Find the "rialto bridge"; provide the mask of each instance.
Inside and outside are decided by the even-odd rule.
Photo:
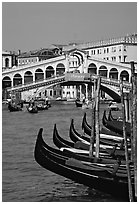
[[[48,88],[59,83],[65,82],[65,76],[64,81],[60,81],[60,77],[62,78],[65,74],[69,73],[73,73],[73,77],[75,75],[81,76],[79,75],[88,74],[92,76],[102,76],[102,78],[105,78],[105,85],[109,90],[113,89],[114,93],[120,91],[116,87],[112,85],[112,81],[117,82],[121,79],[126,84],[126,88],[129,89],[131,80],[131,64],[122,64],[117,62],[107,61],[102,59],[98,59],[93,57],[89,57],[85,52],[80,50],[74,49],[58,57],[53,58],[35,63],[29,64],[23,66],[15,67],[9,70],[5,70],[2,74],[2,88],[9,91],[13,91],[27,92],[25,91],[40,89],[45,86]],[[80,77],[80,83],[87,83],[86,80],[82,81]],[[66,84],[68,85],[68,79]],[[106,91],[105,87],[103,91]],[[50,82],[52,83],[47,83]]]

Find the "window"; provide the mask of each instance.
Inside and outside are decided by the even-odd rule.
[[[124,62],[126,62],[126,57],[128,56],[124,56]]]
[[[119,56],[119,62],[121,62],[121,56]]]
[[[126,46],[124,46],[124,51],[126,51]]]
[[[104,53],[106,53],[106,49],[104,47]]]
[[[107,53],[109,53],[109,48],[107,48]]]
[[[52,90],[50,90],[50,96],[52,96]]]

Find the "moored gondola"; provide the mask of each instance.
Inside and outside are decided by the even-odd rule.
[[[62,155],[52,151],[42,144],[44,143],[38,138],[42,135],[39,132],[38,137],[36,142],[34,154],[36,162],[41,166],[48,170],[77,182],[85,185],[113,195],[122,199],[127,199],[128,201],[128,185],[127,176],[125,171],[119,171],[113,173],[113,169],[111,169],[106,166],[106,169],[104,166],[101,168],[96,165],[90,166],[88,166],[84,163],[78,160],[63,156]]]
[[[113,121],[109,121],[106,116],[106,110],[104,110],[102,121],[103,125],[107,128],[121,135],[123,135],[123,121],[119,121],[115,120]],[[131,124],[128,122],[126,122],[126,133],[128,137],[130,137],[131,131]]]
[[[118,137],[109,135],[101,134],[100,132],[100,144],[105,145],[114,146],[116,143],[117,145],[121,150],[123,148],[124,142],[123,138]],[[79,141],[77,140],[82,140],[82,139],[88,142],[90,142],[90,137],[85,136],[78,133],[75,129],[73,120],[72,118],[71,122],[69,134],[71,140],[75,142]],[[95,135],[94,136],[95,138]]]
[[[78,137],[74,138],[74,143],[72,142],[70,142],[64,139],[59,135],[55,124],[53,134],[53,141],[55,145],[59,148],[63,148],[61,147],[68,148],[75,148],[89,151],[90,144],[91,143],[87,141],[77,136]],[[102,156],[106,156],[115,158],[119,158],[124,160],[125,158],[125,154],[123,150],[119,149],[119,148],[116,144],[112,146],[104,145],[100,144],[100,155]],[[95,144],[94,145],[95,147]],[[88,153],[89,155],[89,152]],[[95,155],[95,152],[94,153]]]
[[[86,133],[87,135],[91,135],[91,127],[87,122],[86,118],[86,114],[85,112],[83,117],[82,124],[82,128],[85,134]],[[101,134],[105,134],[113,136],[122,137],[121,135],[108,129],[105,127],[106,128],[103,127],[100,131]]]
[[[109,110],[108,119],[110,121],[114,121],[119,119],[117,118],[113,118],[112,114],[112,110]]]

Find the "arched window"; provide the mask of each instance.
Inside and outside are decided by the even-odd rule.
[[[5,67],[9,67],[9,59],[7,57],[5,60]]]

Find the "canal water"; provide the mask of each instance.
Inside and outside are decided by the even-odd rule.
[[[27,112],[26,107],[20,112],[9,112],[7,106],[5,105],[2,106],[2,201],[5,202],[114,202],[117,200],[111,196],[97,191],[89,188],[85,186],[74,182],[68,179],[47,170],[43,168],[37,164],[34,158],[34,149],[37,135],[39,128],[43,127],[43,136],[45,141],[50,145],[54,147],[52,137],[53,127],[56,122],[60,135],[64,138],[70,140],[68,135],[70,123],[72,118],[74,119],[75,128],[81,133],[82,133],[81,125],[83,116],[85,111],[87,114],[87,121],[91,124],[91,110],[87,109],[83,111],[81,108],[77,108],[74,103],[69,104],[64,104],[61,102],[52,102],[52,107],[45,111],[41,111],[37,114],[31,114]],[[101,105],[100,110],[100,123],[101,121],[103,111],[108,105]]]

